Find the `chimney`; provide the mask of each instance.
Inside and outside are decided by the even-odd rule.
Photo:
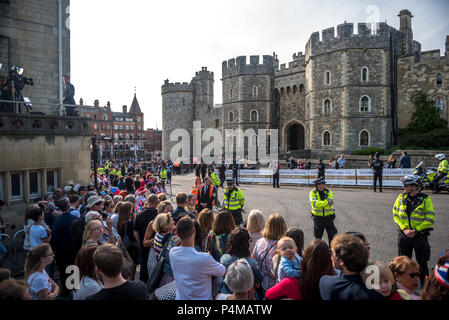
[[[446,36],[445,49],[445,55],[448,56],[449,56],[449,35]]]
[[[83,105],[83,103],[84,103],[82,98],[80,98],[79,103],[79,105]]]
[[[110,109],[111,103],[110,105],[110,101],[108,101],[107,104],[107,108]]]
[[[122,110],[123,108],[123,113],[127,113],[127,105],[123,105]]]
[[[99,107],[99,100],[95,100],[94,103],[94,107]]]

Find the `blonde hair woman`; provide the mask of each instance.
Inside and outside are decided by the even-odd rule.
[[[257,209],[252,209],[254,210],[251,210],[248,216],[247,225],[247,229],[249,232],[251,237],[250,252],[252,253],[253,250],[255,246],[255,244],[262,236],[261,232],[265,227],[265,222],[262,211]]]
[[[83,245],[87,246],[91,244],[99,244],[98,239],[102,236],[104,227],[103,226],[102,222],[98,220],[92,220],[87,223],[87,224],[84,231],[83,238]]]

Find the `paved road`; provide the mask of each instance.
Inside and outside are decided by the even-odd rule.
[[[384,189],[383,193],[375,193],[371,190],[358,188],[333,188],[336,214],[335,224],[339,232],[356,231],[363,233],[371,244],[370,260],[381,260],[387,262],[397,255],[397,232],[392,216],[392,206],[400,191],[399,189]],[[304,231],[306,244],[313,240],[313,223],[311,218],[308,197],[311,187],[305,187],[283,186],[279,189],[274,189],[268,185],[251,185],[239,184],[245,195],[246,203],[243,218],[246,219],[250,210],[256,208],[262,210],[266,219],[271,213],[278,212],[284,216],[288,227],[296,226]],[[444,249],[449,249],[449,193],[443,193],[431,196],[435,209],[435,229],[430,235],[431,255],[429,267],[436,263],[439,253]],[[180,191],[189,192],[194,182],[194,174],[179,176],[174,176],[172,181],[173,195]],[[219,196],[221,202],[223,198],[223,189],[219,189]],[[327,241],[327,233],[322,238]]]

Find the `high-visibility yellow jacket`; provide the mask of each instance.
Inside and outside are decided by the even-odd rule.
[[[97,170],[97,171],[99,174],[103,174],[104,172],[104,168],[103,167],[99,167]]]
[[[160,174],[160,178],[162,179],[166,179],[167,177],[167,173],[166,169],[162,169],[164,170],[161,170]]]
[[[401,193],[396,200],[393,207],[393,218],[395,222],[401,230],[410,229],[420,231],[433,227],[434,223],[434,213],[435,215],[433,204],[431,199],[428,195],[421,193],[418,194],[418,198],[419,204],[413,212],[408,216],[406,212],[407,205],[406,207],[405,201],[409,195],[405,193]]]
[[[212,172],[210,176],[211,178],[212,185],[217,186],[215,187],[219,187],[221,183],[219,178],[217,174],[214,172]]]
[[[323,200],[320,197],[319,191],[316,189],[312,190],[311,189],[309,196],[309,200],[311,204],[312,209],[311,211],[313,215],[318,216],[329,216],[334,214],[334,210],[333,205],[329,205],[329,203],[328,199],[332,199],[333,201],[333,195],[332,191],[328,189],[324,189],[325,196]]]
[[[449,170],[449,163],[447,159],[444,159],[444,160],[440,162],[438,169],[438,171],[443,173],[447,174]]]
[[[227,189],[224,194],[224,209],[231,211],[234,211],[242,208],[245,203],[245,200],[243,192],[238,188],[233,188],[230,193]]]
[[[110,172],[111,175],[116,175],[116,171],[114,167]]]

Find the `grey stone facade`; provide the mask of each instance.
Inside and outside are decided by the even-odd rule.
[[[36,103],[58,103],[58,84],[63,79],[58,79],[58,6],[57,0],[15,0],[8,3],[0,3],[0,61],[3,65],[0,74],[5,75],[13,65],[19,65],[24,68],[24,75],[34,79],[34,87],[25,87],[23,94]],[[65,26],[68,15],[69,0],[63,0],[63,73],[70,75],[70,30]]]
[[[226,129],[260,129],[265,130],[270,128],[279,130],[279,153],[302,150],[313,156],[326,156],[347,153],[357,149],[376,147],[385,149],[397,143],[398,121],[403,116],[399,113],[409,100],[408,96],[398,106],[398,99],[404,99],[402,80],[406,83],[410,73],[419,74],[418,66],[411,70],[406,69],[414,63],[404,58],[421,51],[419,42],[413,40],[411,22],[412,14],[407,10],[401,10],[400,15],[400,31],[384,23],[377,23],[373,28],[368,24],[359,22],[357,35],[351,22],[337,25],[336,35],[333,27],[311,35],[303,53],[295,53],[291,62],[279,65],[276,54],[264,56],[261,62],[258,56],[251,56],[248,63],[245,55],[222,62],[223,105],[212,113],[203,108],[192,111],[187,105],[181,108],[176,101],[180,101],[178,92],[169,93],[168,89],[179,85],[166,82],[162,87],[163,103],[163,114],[172,114],[169,118],[163,117],[163,128],[164,132],[163,151],[164,158],[168,159],[171,143],[166,143],[171,131],[177,128],[192,128],[193,121],[201,121],[204,127],[216,127],[212,121],[219,117],[223,138]],[[447,60],[442,59],[439,64],[432,63],[443,75],[443,88],[447,88],[448,76]],[[192,95],[192,105],[196,106],[195,101],[205,99],[196,92],[195,77],[190,84],[183,84]],[[257,141],[258,147],[266,147],[265,141]],[[213,100],[213,96],[207,95],[207,103]],[[248,145],[248,138],[244,147],[246,152]],[[252,119],[251,112],[258,114]],[[173,115],[172,110],[179,110]],[[425,56],[423,61],[430,59]],[[214,82],[209,80],[208,85]]]

